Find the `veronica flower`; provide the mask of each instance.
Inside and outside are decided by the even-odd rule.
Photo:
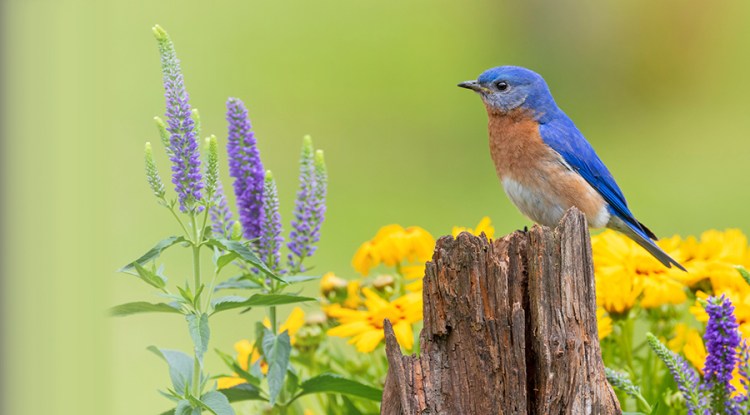
[[[228,139],[227,148],[229,159],[229,168],[230,174],[234,179],[234,190],[237,201],[239,220],[242,225],[244,238],[253,239],[260,237],[260,231],[262,212],[262,198],[264,179],[264,170],[262,165],[246,107],[242,101],[236,98],[230,98],[227,102]]]
[[[169,150],[171,154],[172,168],[172,181],[177,192],[181,211],[186,212],[193,210],[197,201],[201,199],[202,179],[200,171],[200,158],[194,128],[195,127],[188,96],[180,66],[173,44],[168,34],[158,25],[152,29],[159,44],[165,92],[167,125],[166,129],[169,134]]]
[[[745,394],[737,400],[739,402],[747,404],[750,400],[750,344],[748,344],[747,340],[743,340],[740,351],[740,360],[738,372],[741,378],[741,383],[744,389]]]
[[[160,199],[164,199],[165,193],[165,188],[159,175],[153,155],[151,143],[148,141],[145,145],[145,161],[147,180],[150,187],[155,196]]]
[[[668,368],[684,397],[689,415],[708,414],[708,409],[706,401],[705,392],[699,388],[699,380],[696,372],[681,356],[671,351],[664,345],[651,333],[647,333],[647,340],[649,345],[665,364]]]
[[[225,238],[230,238],[232,234],[232,230],[235,223],[232,213],[228,206],[221,182],[218,180],[216,187],[214,198],[214,202],[211,206],[209,212],[211,217],[213,234]]]
[[[300,187],[297,196],[288,247],[291,252],[288,256],[289,268],[294,271],[303,271],[302,263],[304,259],[313,255],[316,249],[315,243],[320,240],[320,228],[324,219],[326,207],[325,202],[327,190],[327,173],[322,151],[314,152],[312,141],[309,136],[304,136],[300,162],[300,174],[299,179]]]
[[[263,200],[263,219],[261,225],[261,230],[260,239],[258,247],[261,260],[272,270],[276,271],[279,269],[280,257],[280,248],[283,243],[281,220],[279,210],[279,200],[276,185],[270,170],[265,173]]]
[[[709,298],[705,308],[709,316],[704,339],[708,353],[704,367],[704,374],[705,388],[712,394],[712,409],[718,413],[731,414],[740,414],[739,410],[736,406],[736,402],[730,398],[734,388],[730,383],[732,379],[732,374],[738,362],[737,350],[740,344],[740,336],[738,330],[738,325],[734,315],[734,307],[729,300],[723,296]]]

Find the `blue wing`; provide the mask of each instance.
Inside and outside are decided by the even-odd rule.
[[[539,130],[543,141],[563,157],[566,163],[586,180],[604,199],[609,204],[610,212],[624,221],[635,231],[647,238],[656,239],[652,232],[635,219],[634,215],[629,209],[625,198],[613,177],[591,146],[574,124],[567,116],[561,112],[554,119],[539,126]]]

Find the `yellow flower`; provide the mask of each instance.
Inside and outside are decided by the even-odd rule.
[[[678,323],[675,327],[675,336],[667,342],[667,346],[674,352],[681,353],[685,356],[686,360],[702,374],[704,362],[707,354],[701,335],[697,330],[690,328],[685,323]]]
[[[682,282],[692,287],[704,280],[709,280],[714,290],[727,286],[737,287],[742,281],[734,266],[739,265],[747,265],[750,260],[750,253],[746,236],[740,231],[736,229],[729,229],[725,231],[710,230],[703,233],[698,241],[695,237],[687,238],[681,246],[684,258],[684,264],[690,272],[681,274]]]
[[[420,264],[416,265],[412,265],[402,266],[400,270],[402,275],[406,279],[411,280],[419,278],[420,280],[424,276],[425,268],[425,264]]]
[[[666,268],[641,247],[625,236],[612,230],[606,230],[592,238],[592,243],[596,281],[597,303],[611,313],[622,313],[632,308],[638,298],[642,296],[641,306],[645,308],[657,307],[664,304],[680,304],[686,300],[685,288],[680,282],[679,276],[684,273],[676,268]],[[658,243],[662,249],[679,261],[682,259],[679,247],[681,240],[678,236],[661,240]]]
[[[370,269],[376,266],[380,263],[380,255],[376,244],[370,241],[367,241],[362,244],[355,254],[352,260],[352,267],[358,272],[363,275],[367,275]]]
[[[346,281],[338,277],[332,272],[328,272],[321,277],[320,286],[321,292],[325,297],[329,293],[335,290],[341,289],[346,287],[347,283]]]
[[[435,241],[431,234],[422,228],[414,226],[406,228],[395,224],[382,227],[372,239],[363,243],[352,258],[352,265],[356,271],[363,275],[368,275],[371,269],[381,264],[392,267],[408,262],[419,262],[423,263],[430,258],[434,247]]]
[[[296,341],[295,335],[304,324],[305,320],[305,312],[299,307],[294,307],[286,321],[278,327],[278,333],[283,333],[284,331],[288,331],[291,344],[294,345]],[[267,316],[262,323],[267,328],[271,329],[271,322]]]
[[[360,305],[362,301],[359,293],[361,285],[359,281],[349,281],[347,284],[347,296],[343,303],[346,308],[355,309]]]
[[[597,319],[598,335],[600,341],[612,333],[612,319],[607,315],[605,310],[601,307],[597,307],[596,313]]]
[[[249,371],[249,366],[254,364],[260,358],[260,354],[254,348],[252,343],[245,339],[235,342],[234,348],[237,353],[237,361],[240,367],[245,371]],[[245,380],[236,374],[232,376],[226,377],[221,377],[217,379],[217,389],[226,389],[246,382]],[[265,363],[261,363],[261,369],[263,373],[267,373],[267,366]]]
[[[351,337],[349,344],[355,344],[358,351],[365,353],[371,352],[381,343],[384,337],[383,330],[383,322],[386,317],[391,321],[397,339],[401,346],[408,350],[412,350],[414,333],[411,325],[422,320],[422,295],[417,293],[409,293],[390,302],[377,295],[373,290],[365,288],[361,290],[365,297],[365,310],[353,310],[341,307],[335,304],[328,308],[327,313],[339,321],[340,325],[328,330],[327,335],[339,337]]]
[[[484,232],[488,239],[493,239],[495,230],[491,223],[490,217],[484,216],[477,225],[475,229],[468,228],[462,227],[454,226],[452,230],[452,236],[455,237],[460,233],[465,231],[477,236],[481,235],[482,232]]]

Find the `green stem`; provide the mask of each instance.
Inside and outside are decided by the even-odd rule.
[[[200,308],[200,296],[198,292],[201,285],[200,254],[201,232],[197,227],[195,214],[194,212],[190,214],[194,232],[193,253],[194,283],[195,294],[194,305],[198,308]],[[200,397],[200,392],[201,362],[197,354],[194,359],[193,374],[193,396],[199,399]],[[202,310],[195,310],[199,313],[202,313]]]
[[[194,279],[194,289],[196,293],[195,300],[195,305],[199,307],[199,295],[197,295],[199,289],[201,284],[200,255],[200,247],[202,235],[197,226],[196,218],[194,213],[191,213],[191,219],[193,227],[194,232],[193,249],[193,257]]]
[[[185,234],[189,239],[190,235],[184,223],[183,222],[174,210],[173,206],[166,205],[166,206],[170,212],[177,221]]]
[[[193,372],[193,389],[192,393],[195,398],[200,399],[200,384],[201,364],[199,359],[196,355],[194,359]]]
[[[277,323],[276,306],[270,306],[269,309],[270,318],[271,324],[271,328],[275,336],[277,332]]]
[[[652,408],[648,401],[639,393],[634,395],[636,396],[635,397],[642,406],[642,410],[643,408],[648,415],[652,412]]]
[[[200,232],[200,236],[201,238],[199,242],[199,245],[203,243],[204,234],[204,230],[205,230],[208,218],[210,205],[206,205],[208,206],[205,206],[204,213],[203,222],[199,232]]]
[[[633,367],[632,344],[633,332],[633,320],[629,314],[623,323],[623,329],[620,338],[620,344],[621,350],[624,356],[626,366],[629,372],[630,372],[631,378],[635,379],[636,375]]]

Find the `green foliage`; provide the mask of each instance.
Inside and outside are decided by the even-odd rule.
[[[140,301],[138,302],[134,302],[122,304],[111,308],[109,313],[113,316],[120,317],[141,313],[159,312],[166,313],[174,313],[183,314],[179,307],[164,303],[151,303]]]
[[[290,337],[286,331],[276,336],[271,330],[265,330],[262,342],[262,348],[265,358],[269,365],[267,376],[269,391],[269,400],[271,405],[274,405],[279,395],[284,384],[284,378],[287,372],[291,351]]]
[[[186,315],[189,331],[195,347],[195,353],[198,359],[202,361],[203,356],[207,350],[210,336],[210,331],[208,323],[208,316],[205,312],[199,315],[191,314]]]
[[[382,396],[382,390],[372,387],[350,379],[343,378],[343,376],[327,373],[308,379],[301,384],[302,391],[299,396],[314,393],[340,393],[363,398],[374,401],[379,402]]]
[[[160,349],[151,345],[148,349],[167,362],[169,368],[169,372],[172,383],[173,391],[178,394],[185,393],[192,387],[193,377],[193,359],[187,355],[179,351]]]
[[[206,245],[217,248],[221,250],[236,254],[244,261],[250,265],[259,269],[268,276],[283,283],[286,283],[269,269],[265,263],[249,248],[241,242],[233,240],[219,238],[206,241]]]
[[[312,301],[316,301],[316,299],[311,297],[307,297],[291,294],[255,294],[248,298],[240,296],[227,296],[218,298],[212,302],[214,313],[237,308],[246,308],[260,306],[273,306],[289,304]]]
[[[200,400],[198,402],[200,406],[215,415],[234,415],[234,411],[230,405],[228,398],[222,393],[215,391],[211,391],[201,396]]]
[[[157,271],[150,270],[141,265],[137,261],[133,265],[137,272],[137,276],[142,280],[148,284],[152,286],[161,290],[165,288],[167,282],[167,278],[162,275],[162,271],[161,269]]]
[[[749,286],[750,284],[750,271],[749,271],[742,266],[737,266],[737,269],[741,276],[745,281]]]
[[[223,389],[222,392],[227,398],[231,402],[235,402],[249,400],[253,400],[266,401],[268,400],[261,396],[260,390],[256,387],[248,383],[244,383],[227,389]]]
[[[171,236],[159,242],[152,248],[140,257],[119,269],[118,272],[130,273],[136,266],[136,264],[143,266],[149,262],[159,257],[164,250],[176,244],[187,242],[186,238],[182,236]]]

